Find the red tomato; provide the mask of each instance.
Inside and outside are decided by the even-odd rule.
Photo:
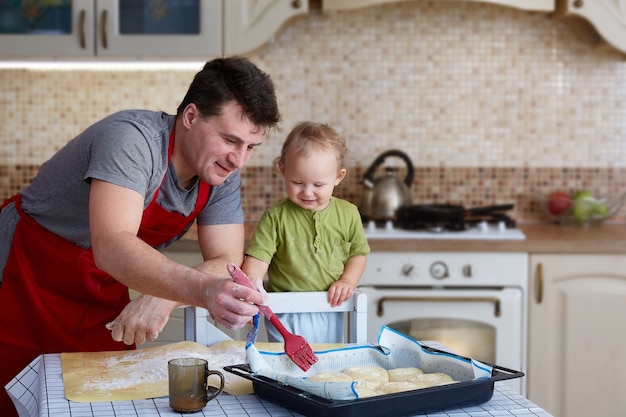
[[[570,209],[572,203],[572,199],[568,193],[560,191],[556,191],[549,194],[547,202],[547,208],[549,212],[553,215],[558,216],[567,213]]]

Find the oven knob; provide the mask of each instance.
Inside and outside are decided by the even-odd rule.
[[[404,264],[401,270],[402,275],[406,277],[410,277],[414,275],[415,268],[413,264],[407,263],[408,264]]]
[[[444,263],[439,261],[434,263],[433,263],[430,268],[430,272],[431,276],[435,279],[443,279],[449,277],[447,265]]]
[[[473,275],[473,270],[472,266],[468,264],[468,265],[463,266],[462,271],[463,276],[467,278],[471,278]]]

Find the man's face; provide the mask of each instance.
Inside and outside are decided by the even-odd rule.
[[[180,138],[176,137],[176,150],[174,156],[175,169],[181,185],[185,187],[190,185],[190,181],[196,176],[213,186],[221,185],[230,174],[243,167],[248,160],[254,148],[261,144],[265,130],[256,126],[242,115],[241,107],[235,101],[225,105],[221,115],[202,119],[196,105],[191,104],[186,108],[182,118],[184,128]]]

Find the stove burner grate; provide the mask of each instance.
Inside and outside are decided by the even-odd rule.
[[[427,231],[435,233],[454,232],[461,232],[477,226],[480,223],[487,222],[485,223],[496,225],[503,223],[507,229],[516,229],[516,221],[508,215],[503,213],[492,213],[487,215],[479,215],[469,216],[460,220],[437,222],[425,221],[417,219],[413,220],[405,218],[394,222],[394,226],[400,229],[415,231]],[[379,225],[377,221],[377,227],[384,227],[384,222]]]

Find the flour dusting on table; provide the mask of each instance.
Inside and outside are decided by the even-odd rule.
[[[153,398],[168,395],[168,383],[167,362],[173,358],[190,357],[206,359],[209,364],[209,369],[222,371],[225,378],[225,391],[236,395],[252,392],[251,383],[246,380],[223,370],[224,366],[246,363],[245,342],[231,341],[224,341],[210,347],[206,347],[196,343],[187,341],[151,348],[116,352],[65,353],[61,355],[63,374],[67,398],[74,401],[109,401],[123,399]],[[219,378],[211,376],[208,384],[218,386]]]

